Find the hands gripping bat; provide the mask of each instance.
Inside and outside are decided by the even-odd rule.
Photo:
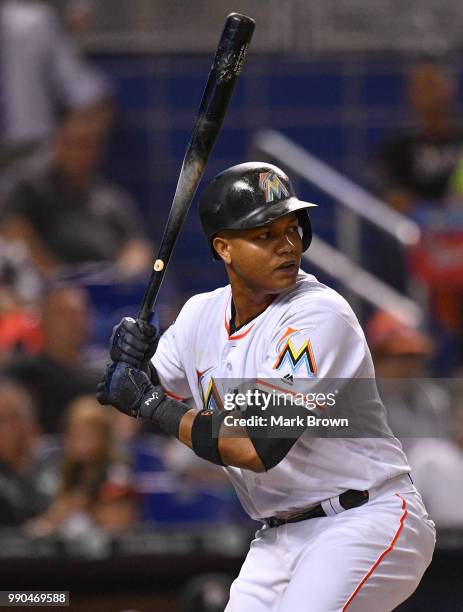
[[[232,12],[226,19],[224,28],[209,75],[180,172],[171,210],[166,224],[158,253],[138,317],[140,321],[149,322],[152,312],[163,278],[177,239],[217,138],[236,82],[242,68],[255,25],[254,19]]]

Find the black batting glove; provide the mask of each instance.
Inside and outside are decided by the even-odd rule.
[[[111,405],[127,415],[134,417],[153,419],[157,409],[166,396],[161,386],[154,386],[150,381],[147,375],[142,371],[122,362],[117,362],[109,365],[104,376],[98,386],[96,397],[101,405]]]
[[[156,350],[159,339],[159,331],[151,324],[141,320],[125,317],[113,329],[110,344],[110,357],[113,362],[123,362],[143,371],[147,371],[150,361]]]

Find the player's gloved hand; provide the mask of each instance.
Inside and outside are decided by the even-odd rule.
[[[163,389],[160,385],[154,386],[144,372],[124,362],[117,362],[109,365],[104,376],[98,386],[96,397],[100,404],[114,406],[120,411],[130,416],[150,419],[154,420],[155,413],[160,404],[166,397]]]
[[[110,357],[113,362],[124,362],[134,367],[143,371],[147,371],[150,361],[156,350],[159,339],[159,333],[156,327],[144,321],[127,317],[125,317],[113,329],[110,344]]]

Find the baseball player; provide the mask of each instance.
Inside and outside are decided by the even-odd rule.
[[[315,205],[298,200],[287,176],[278,168],[266,163],[253,162],[235,166],[218,175],[204,190],[200,203],[201,222],[214,258],[224,262],[231,284],[187,301],[174,324],[158,340],[155,328],[126,318],[115,328],[111,343],[111,363],[98,389],[98,400],[133,416],[150,419],[208,461],[224,466],[247,513],[262,524],[231,590],[226,612],[332,612],[336,611],[383,612],[392,610],[413,593],[432,557],[436,531],[409,476],[410,469],[400,444],[387,427],[384,408],[377,395],[371,356],[361,328],[351,308],[340,295],[300,269],[302,253],[309,248],[312,235],[308,209]],[[374,425],[374,436],[307,436],[304,418],[322,413],[327,408],[319,392],[312,406],[275,403],[294,388],[326,390],[326,381],[336,380],[339,386],[358,380],[372,381],[358,404]],[[300,426],[296,435],[267,435],[273,424],[280,426],[285,410]],[[235,380],[250,381],[251,393],[240,392]],[[348,409],[354,418],[357,404]],[[229,435],[228,426],[239,435]]]

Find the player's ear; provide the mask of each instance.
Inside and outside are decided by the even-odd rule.
[[[231,264],[230,242],[224,237],[218,234],[213,240],[212,245],[215,250],[222,260],[227,264]]]

